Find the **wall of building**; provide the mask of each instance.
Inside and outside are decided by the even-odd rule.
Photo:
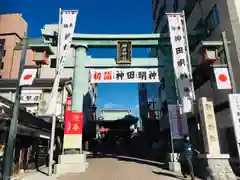
[[[240,76],[240,72],[239,70],[240,66],[239,62],[240,50],[240,41],[239,37],[240,27],[239,19],[240,15],[240,2],[237,0],[202,0],[200,1],[196,1],[195,5],[187,19],[187,27],[188,31],[208,29],[210,34],[206,33],[206,38],[201,40],[215,40],[219,41],[221,38],[221,32],[226,30],[228,40],[232,42],[229,46],[231,59],[235,80]],[[178,0],[178,6],[178,10],[174,9],[174,4],[177,0],[153,0],[153,4],[159,4],[157,8],[158,9],[155,14],[155,20],[153,20],[153,32],[162,33],[168,32],[167,23],[166,17],[163,17],[159,22],[157,17],[163,13],[159,11],[166,1],[165,12],[182,11],[185,6],[186,1]],[[227,101],[228,101],[228,95],[230,91],[217,90],[215,78],[213,74],[209,81],[207,82],[201,87],[196,91],[196,97],[201,97],[203,96],[207,97],[213,101],[215,105],[219,105]],[[232,122],[229,109],[226,109],[216,113],[216,119],[219,130],[221,149],[227,150],[223,146],[226,146],[226,138],[225,129],[232,126]],[[199,63],[203,59],[199,55],[194,64]],[[227,63],[223,57],[218,63]],[[239,92],[240,82],[237,81],[237,88]],[[218,7],[216,11],[214,11],[214,6]],[[160,53],[154,53],[158,55]],[[166,92],[169,94],[169,91]],[[155,9],[153,6],[153,10]]]
[[[1,54],[3,54],[2,61],[4,63],[3,68],[0,72],[0,77],[4,79],[13,79],[18,78],[19,67],[20,63],[21,54],[21,50],[16,49],[16,45],[21,42],[21,41],[25,34],[27,30],[27,23],[23,18],[21,14],[2,14],[4,15],[0,15],[0,39],[4,39],[5,40],[4,49],[2,49],[6,52]],[[29,49],[26,56],[26,65],[32,65],[34,64],[32,60],[33,58],[33,54],[32,50]]]

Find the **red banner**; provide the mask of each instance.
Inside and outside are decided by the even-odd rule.
[[[67,98],[65,114],[64,129],[64,134],[82,134],[83,126],[83,113],[81,112],[71,112],[71,110],[72,98],[70,97]]]
[[[71,111],[72,97],[67,97],[66,106],[66,111]]]
[[[64,134],[67,134],[68,131],[67,130],[68,125],[71,118],[70,115],[71,117],[71,110],[72,98],[71,97],[67,97],[65,109],[65,115],[64,119],[65,117],[64,124]]]
[[[66,122],[65,120],[64,134],[80,134],[78,135],[82,134],[83,126],[83,113],[81,112],[70,112],[66,115],[69,117],[65,118],[68,120]]]

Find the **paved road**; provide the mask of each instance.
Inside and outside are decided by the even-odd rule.
[[[131,161],[121,160],[109,157],[101,157],[103,158],[92,159],[88,159],[89,165],[89,167],[86,172],[76,175],[66,175],[59,178],[57,179],[60,180],[70,180],[68,179],[75,180],[172,180],[181,179],[183,178],[166,171],[165,171],[155,166],[148,165],[137,162]]]

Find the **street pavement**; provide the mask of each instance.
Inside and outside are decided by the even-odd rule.
[[[88,159],[89,165],[89,167],[86,172],[79,174],[69,174],[62,176],[56,180],[70,180],[68,179],[75,180],[162,180],[170,180],[183,179],[181,175],[178,175],[155,166],[141,163],[134,160],[126,160],[126,158],[101,157],[97,158],[92,158]]]
[[[99,156],[96,158],[88,158],[89,166],[86,172],[78,174],[65,174],[60,177],[52,176],[47,176],[48,168],[43,167],[39,170],[42,172],[30,171],[15,179],[18,180],[75,180],[177,180],[186,179],[179,174],[174,173],[160,168],[163,164],[153,161],[145,160],[137,158],[108,154],[103,155],[105,156]]]

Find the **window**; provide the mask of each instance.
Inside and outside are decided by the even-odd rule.
[[[169,27],[168,23],[166,23],[161,32],[162,33],[167,33],[169,31]]]
[[[56,58],[51,58],[50,64],[50,68],[56,68],[57,61]]]
[[[215,4],[209,14],[204,21],[204,25],[207,33],[208,38],[209,37],[213,31],[220,23],[219,13],[218,9],[216,5]]]
[[[0,70],[3,70],[4,66],[4,62],[0,62]]]
[[[192,42],[190,46],[190,50],[191,52],[195,50],[196,46],[204,39],[201,38],[197,38],[193,41]],[[204,26],[203,19],[201,18],[196,25],[194,29],[194,31],[196,31],[204,29]]]
[[[177,11],[179,7],[179,0],[174,0],[173,4],[173,8],[174,12],[178,12]]]
[[[5,52],[4,53],[5,50],[4,49],[5,39],[0,39],[0,61],[1,63],[3,56],[4,58]]]
[[[2,75],[0,75],[0,79],[2,79]]]

